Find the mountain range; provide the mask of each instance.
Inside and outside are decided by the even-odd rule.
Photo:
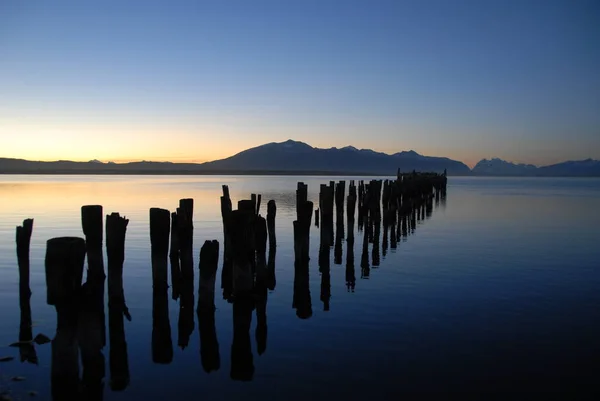
[[[571,161],[543,167],[521,164],[515,164],[498,159],[482,160],[472,170],[462,162],[443,157],[433,157],[421,155],[414,151],[406,151],[390,154],[352,147],[322,149],[313,147],[303,142],[289,140],[281,143],[270,143],[249,149],[224,159],[203,163],[181,163],[145,161],[125,163],[104,163],[97,160],[92,160],[88,162],[58,161],[47,162],[5,158],[0,158],[0,173],[9,174],[294,174],[395,175],[398,168],[402,171],[428,171],[442,173],[445,169],[449,175],[491,175],[514,176],[600,176],[600,162],[595,160]]]

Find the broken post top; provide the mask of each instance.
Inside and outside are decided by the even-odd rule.
[[[81,207],[82,228],[87,241],[94,243],[102,242],[103,234],[103,207],[100,205],[87,205]]]

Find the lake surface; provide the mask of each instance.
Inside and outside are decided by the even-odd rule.
[[[29,390],[37,392],[37,399],[50,400],[51,344],[35,345],[39,365],[19,361],[19,349],[7,346],[18,340],[19,326],[18,272],[15,245],[15,227],[28,217],[35,218],[31,244],[31,303],[34,336],[41,332],[53,339],[56,328],[56,311],[46,303],[44,263],[46,240],[60,236],[82,236],[80,206],[91,204],[103,204],[105,213],[118,212],[130,219],[125,243],[124,288],[132,322],[125,321],[130,383],[124,391],[110,390],[109,343],[105,346],[106,368],[105,400],[270,399],[293,400],[320,399],[397,399],[410,392],[595,391],[600,352],[600,179],[449,178],[446,202],[436,204],[431,217],[423,221],[393,249],[381,249],[381,266],[371,266],[369,279],[361,279],[360,261],[363,233],[354,228],[356,288],[350,292],[346,285],[346,242],[341,265],[335,265],[331,251],[331,296],[327,312],[321,299],[321,277],[318,266],[319,229],[311,227],[309,286],[313,313],[309,319],[299,319],[292,307],[294,288],[294,255],[292,222],[295,218],[295,191],[298,180],[308,184],[309,199],[317,205],[319,184],[354,177],[152,176],[0,176],[0,357],[13,356],[16,360],[0,363],[0,392],[9,390],[13,399],[27,399]],[[181,198],[194,198],[194,260],[197,280],[198,251],[206,239],[224,240],[219,201],[222,184],[229,184],[233,205],[253,193],[262,194],[261,214],[266,215],[266,201],[275,199],[277,206],[276,288],[268,294],[266,351],[258,356],[255,338],[256,315],[251,328],[254,375],[250,382],[230,379],[233,330],[232,306],[220,297],[222,245],[218,271],[215,322],[221,368],[206,374],[202,366],[197,321],[188,348],[177,348],[179,304],[169,298],[169,313],[174,352],[171,364],[154,364],[151,353],[152,319],[152,288],[148,208],[159,207],[173,211]],[[20,375],[24,381],[9,380]]]

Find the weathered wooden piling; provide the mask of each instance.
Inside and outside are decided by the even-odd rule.
[[[171,268],[171,285],[172,299],[175,300],[179,299],[180,293],[181,274],[180,259],[180,247],[178,235],[178,223],[177,212],[173,212],[171,215],[171,236],[169,256]]]
[[[345,181],[339,181],[335,186],[335,199],[336,215],[336,219],[343,219],[344,211],[345,189]]]
[[[151,250],[153,288],[168,289],[168,272],[167,268],[168,264],[169,236],[171,216],[168,210],[156,208],[150,208],[150,228]]]
[[[84,399],[102,399],[104,385],[103,381],[105,374],[105,360],[102,349],[106,342],[105,315],[104,308],[105,276],[103,258],[103,233],[104,227],[102,205],[90,205],[81,207],[82,228],[86,239],[86,247],[88,263],[87,281],[82,285],[78,334],[83,369],[82,376],[82,390]]]
[[[321,223],[320,221],[321,234],[322,238],[326,233],[327,235],[326,242],[327,246],[332,246],[334,241],[333,232],[333,205],[334,193],[333,186],[330,182],[330,186],[325,185],[321,184],[320,188],[319,201],[319,208],[321,212]]]
[[[106,334],[104,304],[105,278],[103,255],[103,208],[99,205],[88,205],[81,208],[82,227],[86,240],[86,249],[88,264],[87,279],[82,288],[82,304],[80,320],[80,344],[82,355],[82,362],[84,366],[83,377],[94,381],[84,380],[84,386],[90,386],[89,391],[95,394],[101,385],[98,381],[104,377],[104,357],[100,350],[106,343]]]
[[[221,212],[223,224],[224,237],[223,254],[223,265],[221,279],[221,285],[223,292],[223,299],[231,300],[233,291],[233,262],[231,240],[228,230],[229,221],[232,211],[232,203],[229,194],[229,189],[227,185],[222,185],[223,192],[223,196],[221,196]]]
[[[169,318],[168,301],[168,275],[167,266],[170,224],[170,214],[168,210],[156,208],[150,208],[150,228],[151,246],[153,289],[153,303],[152,358],[154,363],[163,364],[167,364],[171,362],[173,357],[173,348],[171,336],[171,330]]]
[[[304,203],[308,201],[308,185],[303,183],[304,182],[298,182],[297,184],[296,195],[296,219],[300,221],[300,211],[301,207]]]
[[[33,219],[25,219],[22,226],[17,226],[16,231],[16,246],[19,274],[19,294],[20,316],[19,343],[23,344],[19,349],[21,362],[26,361],[37,364],[37,356],[35,348],[32,344],[27,344],[33,340],[32,327],[32,320],[30,302],[31,293],[30,286],[30,243],[33,226]]]
[[[238,204],[238,210],[233,211],[229,220],[228,232],[231,240],[231,244],[233,252],[233,293],[235,297],[243,293],[247,293],[251,292],[254,286],[255,256],[254,233],[254,225],[255,217],[253,204],[249,203],[250,209],[245,207],[247,201],[240,201]]]
[[[318,228],[319,227],[319,223],[320,211],[321,210],[317,209],[315,211],[315,226]]]
[[[268,271],[266,258],[267,236],[267,227],[265,219],[258,215],[256,222],[255,236],[256,244],[256,276],[254,292],[256,311],[257,324],[255,334],[258,355],[262,355],[265,352],[267,339],[267,320],[266,309],[268,293]]]
[[[86,248],[85,242],[82,238],[74,237],[57,237],[47,241],[45,260],[45,266],[47,293],[47,303],[56,307],[57,321],[56,335],[52,341],[51,372],[51,390],[53,399],[79,399],[79,356],[77,332],[78,328],[79,304],[81,296],[81,286]]]
[[[355,277],[354,254],[354,221],[353,219],[348,222],[348,232],[346,246],[347,244],[346,263],[346,269],[345,274],[347,290],[354,292],[356,279]]]
[[[194,275],[193,252],[193,213],[194,201],[190,198],[180,199],[177,211],[177,228],[179,248],[180,263],[179,286],[180,295],[178,325],[178,345],[181,349],[185,349],[189,343],[189,339],[194,329]]]
[[[219,244],[217,240],[206,241],[200,250],[198,301],[197,312],[198,318],[200,345],[200,352],[203,369],[207,372],[215,371],[220,368],[220,361],[219,346],[216,333],[215,322],[215,283],[218,266]]]
[[[357,198],[356,186],[353,180],[351,181],[350,182],[349,189],[349,193],[347,199],[347,222],[354,221],[355,215],[355,210]]]
[[[216,275],[218,268],[219,244],[217,240],[208,241],[207,239],[202,247],[200,252],[199,271],[198,305],[200,311],[215,309],[215,289]]]
[[[267,204],[267,224],[269,244],[269,249],[276,248],[276,236],[275,227],[276,209],[277,211],[275,200],[269,200]]]
[[[115,212],[106,216],[106,248],[107,254],[109,325],[109,339],[110,349],[109,356],[110,386],[112,391],[122,391],[128,386],[130,378],[129,371],[127,345],[124,328],[124,315],[130,322],[131,318],[125,300],[123,285],[123,267],[125,255],[125,241],[126,231],[129,220]]]

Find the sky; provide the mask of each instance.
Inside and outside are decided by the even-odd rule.
[[[472,165],[483,158],[499,157],[510,161],[543,164],[586,158],[600,159],[600,2],[593,0],[422,0],[416,1],[300,0],[130,1],[0,0],[0,156],[40,160],[141,160],[206,161],[222,158],[261,144],[295,139],[317,147],[352,146],[391,153],[411,149],[425,155],[450,157]]]

